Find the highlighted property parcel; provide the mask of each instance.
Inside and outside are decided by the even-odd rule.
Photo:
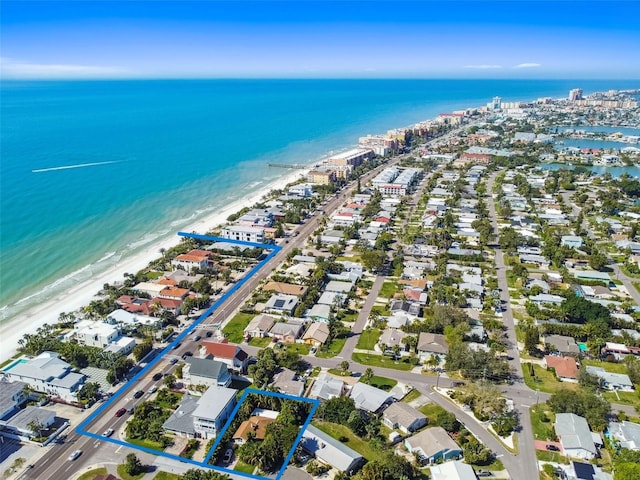
[[[295,439],[293,436],[294,428],[278,426],[289,440],[293,438],[276,476],[276,480],[282,476],[318,406],[317,400],[272,392],[250,389],[245,389],[239,400],[233,409],[222,429],[215,436],[215,441],[202,462],[146,446],[102,435],[87,430],[90,425],[113,406],[115,402],[121,401],[124,395],[134,384],[152,371],[172,350],[176,348],[237,291],[281,250],[281,246],[248,242],[183,232],[178,232],[180,236],[201,241],[220,243],[263,249],[270,252],[263,258],[259,257],[260,261],[240,279],[219,299],[179,335],[109,399],[76,428],[77,433],[99,440],[112,443],[181,462],[199,468],[207,468],[234,475],[257,479],[266,478],[237,470],[233,470],[208,463],[216,453],[216,449],[224,447],[222,440],[232,436],[231,441],[243,442],[242,434],[238,440],[233,438],[237,432],[231,432],[230,427],[245,421],[253,422],[245,435],[250,439],[254,439],[257,430],[254,426],[266,425],[276,421],[279,415],[294,415],[298,420],[291,423],[282,419],[278,423],[294,426],[295,430]],[[261,407],[266,405],[277,406],[283,411]],[[255,404],[261,406],[256,409],[247,407]]]

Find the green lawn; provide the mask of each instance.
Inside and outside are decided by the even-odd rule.
[[[179,480],[180,476],[172,473],[164,472],[160,471],[153,479],[154,480]]]
[[[384,282],[378,295],[385,298],[392,298],[397,293],[401,291],[400,287],[395,282],[391,282],[387,281],[388,282]]]
[[[264,348],[268,346],[271,342],[271,338],[267,337],[253,337],[248,343],[248,344],[255,347]]]
[[[255,315],[252,313],[238,313],[223,327],[222,332],[229,341],[233,343],[241,343],[244,339],[244,330]]]
[[[600,367],[606,371],[612,373],[627,374],[627,366],[623,363],[617,363],[607,362],[596,360],[591,360],[585,359],[581,362],[586,365]]]
[[[603,398],[611,403],[615,403],[634,406],[639,404],[640,399],[638,391],[634,391],[630,392],[626,391],[610,392],[608,391],[603,393]]]
[[[640,292],[640,282],[633,282],[632,281],[633,285],[638,292]]]
[[[414,389],[402,399],[402,402],[406,402],[407,403],[412,401],[418,398],[421,394],[418,390]]]
[[[373,350],[375,345],[378,341],[381,334],[381,330],[376,328],[370,329],[363,330],[358,339],[357,343],[356,348],[360,349]]]
[[[342,441],[345,445],[359,453],[369,461],[373,460],[379,456],[380,452],[372,447],[370,443],[356,436],[347,426],[323,421],[316,420],[311,423],[324,432],[337,440],[346,438],[346,441]]]
[[[256,467],[253,465],[248,464],[240,460],[239,459],[233,469],[234,470],[239,471],[250,474],[254,474],[253,473]]]
[[[532,427],[535,439],[542,440],[551,440],[555,438],[554,424],[555,420],[555,415],[545,403],[541,404],[535,405],[530,408],[530,412]]]
[[[533,365],[535,378],[532,378],[527,364],[523,364],[522,366],[524,381],[528,387],[534,390],[540,390],[541,392],[554,393],[562,389],[578,390],[579,385],[575,383],[565,382],[561,382],[556,379],[554,373],[536,364]]]
[[[328,346],[327,350],[320,349],[315,353],[316,357],[323,358],[331,358],[337,356],[342,350],[346,342],[347,338],[342,336],[341,338],[337,338],[332,341]]]
[[[418,410],[427,417],[431,424],[435,418],[440,414],[447,412],[444,408],[437,404],[433,403],[427,403],[419,408]]]
[[[342,321],[351,323],[356,321],[358,316],[358,312],[354,312],[350,313],[346,313],[339,319]]]
[[[415,367],[409,362],[408,358],[404,358],[401,360],[393,360],[388,356],[379,355],[363,353],[353,353],[352,360],[358,363],[368,366],[388,368],[397,370],[408,371]]]
[[[328,373],[338,376],[351,376],[352,374],[352,372],[348,370],[345,373],[343,370],[339,369],[328,369]]]
[[[144,472],[135,476],[132,476],[126,473],[125,469],[125,465],[118,465],[117,468],[117,473],[119,477],[123,480],[138,480],[145,476],[146,473]]]
[[[536,455],[537,459],[543,461],[554,462],[564,464],[569,464],[569,459],[558,452],[554,452],[543,450],[536,450]]]
[[[108,474],[107,469],[103,467],[104,468],[97,468],[86,472],[76,479],[79,480],[92,480],[97,476],[101,475],[105,476]]]
[[[287,343],[289,344],[285,344],[283,349],[287,351],[287,352],[292,351],[300,355],[308,355],[311,347],[309,345],[294,343]]]
[[[132,444],[140,446],[159,451],[163,451],[164,450],[161,443],[153,441],[144,439],[133,439],[127,438],[127,440],[126,441]]]
[[[395,380],[390,378],[379,376],[374,375],[371,379],[370,385],[385,391],[389,391],[399,383]]]

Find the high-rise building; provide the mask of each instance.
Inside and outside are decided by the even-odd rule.
[[[582,89],[571,89],[569,93],[569,100],[570,102],[574,102],[578,100],[582,100],[583,98],[582,93],[583,95],[583,93]]]

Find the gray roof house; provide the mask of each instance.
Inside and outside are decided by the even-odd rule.
[[[325,292],[331,292],[347,294],[352,290],[354,284],[352,282],[348,282],[332,280],[327,283],[324,289]]]
[[[201,358],[187,357],[185,365],[183,369],[183,378],[186,383],[193,385],[205,385],[209,387],[215,385],[226,387],[230,385],[232,379],[226,363],[208,358]]]
[[[197,406],[192,414],[194,419],[194,428],[196,433],[207,439],[216,437],[225,423],[234,408],[236,404],[236,390],[230,388],[215,386],[211,386],[199,400]]]
[[[198,406],[198,403],[201,397],[186,394],[177,408],[163,424],[163,429],[190,438],[194,438],[196,431],[194,425],[193,413]]]
[[[289,295],[280,293],[276,293],[271,296],[265,305],[264,311],[269,311],[292,314],[296,307],[299,301],[297,296],[293,295]]]
[[[543,337],[543,343],[551,347],[561,353],[566,353],[579,354],[580,350],[573,337],[566,336],[562,335],[547,335]]]
[[[608,431],[611,437],[619,443],[621,448],[625,448],[633,450],[640,450],[640,425],[626,421],[620,422],[610,422],[608,426]]]
[[[589,460],[595,457],[598,453],[593,437],[586,420],[582,417],[571,413],[560,413],[556,415],[555,428],[556,434],[559,438],[565,455]]]
[[[409,433],[417,430],[427,424],[427,418],[423,414],[413,407],[406,403],[400,402],[395,402],[385,409],[382,415],[382,423],[392,429],[399,429],[405,433]]]
[[[290,343],[294,343],[302,334],[305,327],[303,322],[292,320],[287,321],[289,322],[279,322],[275,323],[269,332],[269,335],[279,341],[282,341]]]
[[[275,322],[274,317],[264,314],[260,314],[252,319],[244,330],[244,335],[252,337],[265,337]]]
[[[2,370],[4,377],[11,381],[22,381],[35,391],[62,398],[67,401],[75,401],[77,393],[85,382],[86,376],[72,371],[72,366],[60,358],[59,354],[52,352],[44,352],[36,357],[27,359],[22,358]]]
[[[19,409],[20,405],[27,400],[24,390],[25,390],[26,384],[18,381],[14,382],[9,382],[4,380],[0,380],[0,421],[7,420]]]
[[[36,435],[32,429],[32,425],[36,423],[46,428],[52,425],[55,420],[55,411],[35,406],[27,406],[25,409],[21,410],[5,422],[0,422],[3,427],[3,431],[2,435],[16,439],[20,438],[24,439],[28,439]]]
[[[377,412],[386,404],[394,400],[391,394],[375,387],[359,382],[354,384],[349,394],[354,401],[357,408],[373,413]]]
[[[314,455],[316,459],[322,462],[348,474],[354,474],[364,462],[363,457],[352,449],[310,424],[304,431],[301,443],[302,448],[308,452]]]
[[[477,478],[475,472],[471,466],[462,462],[462,461],[457,460],[453,461],[431,466],[430,471],[432,480],[476,480]]]
[[[442,427],[432,427],[424,430],[412,436],[405,439],[405,446],[409,452],[417,454],[421,461],[425,463],[434,463],[439,460],[443,460],[458,459],[462,454],[462,450]]]
[[[315,379],[310,392],[310,397],[325,400],[341,396],[344,385],[343,381],[328,374],[321,374]]]
[[[600,378],[605,388],[611,390],[634,391],[634,386],[628,375],[625,374],[613,373],[605,371],[603,367],[587,366],[586,369],[587,372]]]
[[[419,354],[434,354],[443,355],[448,352],[448,344],[444,335],[425,332],[421,332],[418,339],[417,348]]]
[[[295,372],[286,368],[281,367],[273,377],[272,386],[282,393],[295,396],[302,396],[305,385],[303,381],[296,380],[297,376]]]
[[[403,348],[405,344],[404,340],[407,334],[401,330],[397,329],[390,328],[386,328],[379,337],[378,344],[383,345],[387,348],[392,348],[397,345]]]
[[[327,323],[331,312],[331,306],[324,304],[316,304],[305,313],[306,317],[311,319],[315,321],[323,322]]]

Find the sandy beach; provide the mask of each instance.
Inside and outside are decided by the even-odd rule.
[[[91,279],[74,286],[56,297],[32,308],[13,321],[0,326],[1,347],[0,352],[0,361],[4,361],[16,354],[19,340],[27,333],[34,333],[38,328],[47,323],[56,323],[61,312],[73,312],[88,304],[101,289],[105,283],[112,283],[123,280],[123,273],[128,272],[136,272],[144,268],[153,260],[159,258],[159,253],[161,248],[167,249],[179,243],[180,239],[176,234],[177,230],[173,234],[166,237],[137,254],[123,259],[118,263],[106,271]],[[311,165],[306,169],[292,172],[248,196],[230,204],[225,208],[180,229],[184,231],[202,233],[225,223],[228,216],[246,207],[250,207],[256,203],[273,190],[282,188],[288,184],[299,179],[311,170],[315,165]]]

